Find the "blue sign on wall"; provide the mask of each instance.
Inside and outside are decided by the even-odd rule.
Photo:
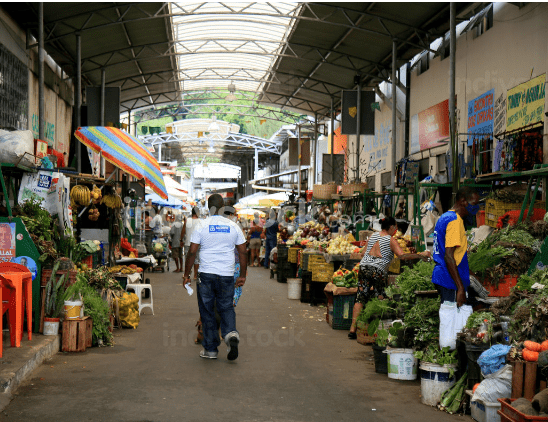
[[[493,134],[494,90],[493,88],[492,90],[488,91],[480,96],[470,101],[468,107],[468,146],[472,146],[474,138],[478,140],[482,138],[481,134]]]

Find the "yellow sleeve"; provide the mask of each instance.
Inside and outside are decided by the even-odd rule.
[[[463,246],[466,239],[465,233],[464,226],[458,219],[451,221],[447,226],[446,231],[445,248],[452,247],[458,247]]]

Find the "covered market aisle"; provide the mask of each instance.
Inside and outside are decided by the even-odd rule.
[[[150,276],[155,288],[155,316],[145,309],[138,330],[115,330],[115,347],[91,348],[80,354],[59,354],[35,371],[19,389],[14,399],[2,412],[0,419],[8,422],[38,420],[45,422],[66,420],[167,421],[202,421],[206,420],[245,421],[306,421],[365,420],[369,422],[384,421],[446,421],[455,417],[421,404],[417,399],[421,383],[396,381],[375,372],[370,348],[348,340],[345,331],[334,331],[325,323],[325,308],[312,307],[299,301],[287,299],[287,286],[269,278],[268,272],[260,268],[250,268],[248,280],[237,308],[237,324],[242,336],[239,359],[233,363],[227,361],[224,347],[220,347],[218,360],[199,359],[200,346],[194,344],[198,312],[195,296],[189,297],[183,288],[180,276],[172,273]]]

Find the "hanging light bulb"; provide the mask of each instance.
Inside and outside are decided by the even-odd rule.
[[[224,99],[230,102],[231,102],[237,99],[237,98],[234,94],[234,93],[236,89],[235,85],[231,81],[228,87],[229,94]]]
[[[212,117],[212,121],[208,127],[208,132],[214,132],[219,131],[220,127],[216,120],[216,116],[214,114]]]

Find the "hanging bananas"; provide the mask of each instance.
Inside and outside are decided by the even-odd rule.
[[[91,201],[92,196],[90,191],[88,187],[81,185],[76,185],[71,189],[70,196],[71,201],[78,205],[85,206],[89,205]]]
[[[96,185],[93,185],[93,187],[91,191],[91,196],[94,204],[99,204],[101,200],[102,196],[102,192],[101,191]]]
[[[116,193],[111,193],[113,194],[108,194],[102,197],[101,203],[105,205],[109,208],[115,209],[119,209],[122,208],[122,200],[120,196]]]

